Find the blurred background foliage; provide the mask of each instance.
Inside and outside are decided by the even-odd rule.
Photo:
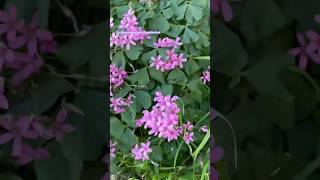
[[[107,12],[107,1],[103,0],[20,0],[1,0],[0,8],[4,9],[8,4],[14,4],[17,8],[17,17],[29,22],[34,12],[38,13],[40,26],[53,32],[55,39],[59,43],[57,54],[44,56],[45,65],[39,74],[35,75],[17,91],[12,92],[8,96],[11,106],[7,113],[15,115],[51,115],[63,101],[72,111],[67,119],[77,130],[73,133],[66,135],[62,143],[50,142],[29,142],[33,143],[44,144],[51,154],[51,158],[43,161],[36,161],[25,166],[19,166],[10,159],[10,144],[0,146],[0,180],[7,180],[58,180],[87,180],[100,179],[106,170],[101,158],[106,152],[108,129],[106,120],[107,104],[107,64],[106,60],[107,50],[107,26],[106,22]]]
[[[215,123],[215,134],[218,144],[224,148],[225,152],[223,159],[217,165],[222,180],[232,179],[237,180],[279,180],[304,179],[313,180],[320,179],[320,117],[319,100],[320,66],[310,61],[306,71],[298,69],[295,58],[287,53],[288,49],[297,46],[295,33],[310,30],[319,31],[320,26],[314,22],[314,15],[320,12],[320,1],[314,0],[305,1],[295,0],[242,0],[238,1],[230,1],[235,17],[230,23],[226,23],[218,16],[213,17],[213,55],[214,107],[230,121],[235,132],[237,147],[233,147],[234,141],[230,128],[224,119],[219,118]]]

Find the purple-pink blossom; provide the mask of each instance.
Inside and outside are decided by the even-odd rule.
[[[151,38],[145,31],[143,28],[138,26],[138,20],[136,16],[134,15],[134,11],[130,8],[126,14],[125,14],[123,19],[121,19],[119,27],[119,31],[114,32],[111,34],[110,41],[110,47],[116,46],[117,47],[125,48],[128,50],[132,47],[130,46],[136,45],[139,40],[141,44],[145,39],[149,39]]]
[[[210,82],[210,67],[208,67],[208,70],[203,72],[201,77],[200,78],[203,84],[207,84],[205,83]]]
[[[63,138],[65,133],[69,133],[74,131],[75,129],[74,127],[69,124],[66,124],[65,122],[68,114],[68,110],[66,108],[62,107],[58,112],[55,120],[49,127],[46,131],[46,136],[50,138],[54,138],[58,141],[61,142]]]
[[[299,67],[302,69],[306,69],[308,64],[308,57],[313,57],[313,59],[318,59],[313,55],[316,55],[312,52],[310,52],[310,46],[308,50],[307,51],[307,47],[308,45],[306,39],[304,35],[300,33],[296,33],[297,39],[300,45],[300,47],[291,48],[289,51],[289,55],[290,54],[293,56],[299,56]],[[315,62],[317,62],[316,60]]]
[[[143,125],[145,129],[150,129],[149,132],[150,136],[152,134],[156,136],[162,137],[168,140],[168,141],[175,140],[182,134],[182,129],[179,125],[179,118],[178,114],[180,111],[180,109],[175,102],[178,98],[179,97],[175,96],[172,97],[168,95],[167,96],[163,96],[161,92],[156,92],[156,96],[153,101],[158,102],[153,106],[151,111],[145,110],[143,112],[143,117],[137,120],[136,122],[136,126],[139,127]]]
[[[141,161],[149,160],[149,153],[153,152],[152,151],[151,147],[150,149],[150,143],[151,145],[150,141],[145,142],[147,143],[141,143],[140,145],[136,144],[131,150],[131,152],[133,156],[135,159],[136,160],[143,160]]]
[[[125,111],[125,108],[130,106],[133,102],[131,99],[132,99],[132,97],[130,94],[126,99],[124,98],[119,98],[111,97],[110,100],[110,108],[112,108],[113,112],[117,113],[117,114]]]
[[[189,143],[194,141],[193,137],[194,133],[192,132],[186,132],[183,137],[184,140],[186,144],[190,144]]]
[[[37,133],[31,130],[30,127],[30,123],[32,122],[32,118],[27,116],[23,116],[19,117],[16,119],[11,116],[2,116],[0,120],[0,125],[6,130],[5,133],[1,134],[0,137],[0,144],[4,144],[12,140],[13,141],[12,156],[20,156],[22,152],[22,140],[25,139],[35,139],[38,137]]]
[[[33,161],[34,160],[40,160],[49,158],[50,156],[49,152],[45,149],[43,148],[39,148],[35,149],[31,146],[27,144],[23,144],[21,149],[21,154],[17,157],[17,161],[22,165],[26,164]]]
[[[5,12],[0,10],[0,23],[1,21],[0,28],[0,35],[7,33],[6,35],[7,41],[9,41],[10,42],[15,40],[17,33],[17,31],[19,31],[23,28],[24,24],[24,22],[22,21],[18,21],[16,17],[16,7],[11,5],[8,8],[8,12]]]
[[[116,88],[120,86],[124,83],[124,81],[128,76],[127,72],[126,71],[121,69],[115,66],[117,65],[113,64],[110,64],[110,85],[112,88]]]
[[[151,57],[151,60],[150,67],[154,67],[158,70],[162,71],[162,72],[171,70],[177,68],[175,67],[183,68],[183,63],[187,61],[187,59],[183,57],[183,55],[182,53],[178,54],[175,52],[175,49],[170,49],[172,50],[167,50],[166,53],[167,56],[164,58],[159,55],[155,58],[156,57]]]
[[[220,12],[222,13],[224,20],[224,21],[228,22],[232,20],[234,17],[233,12],[229,3],[228,0],[212,0],[212,9],[214,14],[218,14]]]
[[[25,44],[27,45],[28,53],[28,54],[33,55],[38,54],[38,45],[40,42],[47,41],[53,41],[53,36],[51,32],[46,30],[39,29],[37,25],[37,17],[38,16],[34,15],[31,22],[28,26],[23,26],[23,28],[21,29],[19,29],[19,31],[22,35],[18,37],[13,41],[12,41],[9,43],[10,47],[14,48],[15,49],[19,48]]]
[[[175,40],[168,37],[166,37],[162,39],[160,38],[158,39],[156,43],[154,43],[154,47],[159,48],[167,48],[171,47],[175,49],[179,46],[183,45],[182,44],[182,42],[180,42],[180,37],[177,37]]]

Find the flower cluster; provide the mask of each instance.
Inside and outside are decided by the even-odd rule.
[[[213,12],[214,14],[218,14],[221,10],[222,16],[223,14],[224,21],[228,22],[232,20],[233,18],[233,13],[230,5],[228,1],[229,0],[212,0],[212,4],[211,2]]]
[[[64,133],[68,133],[73,131],[75,129],[73,127],[67,124],[63,124],[67,115],[67,110],[63,108],[57,113],[56,119],[57,120],[53,122],[49,117],[44,117],[22,116],[15,118],[9,115],[5,115],[0,118],[0,129],[2,133],[0,135],[0,144],[4,144],[13,141],[12,156],[16,158],[19,163],[25,164],[37,159],[42,159],[50,157],[48,151],[42,148],[33,149],[33,147],[23,142],[24,139],[28,140],[32,140],[42,138],[47,140],[52,139],[56,139],[57,141],[61,141],[63,137]],[[43,121],[41,120],[46,119]]]
[[[124,82],[125,78],[129,77],[128,76],[128,75],[126,71],[121,69],[115,66],[117,65],[114,64],[110,64],[110,88],[113,87],[111,88],[116,88],[121,86]],[[112,96],[112,92],[109,93],[111,93],[110,96]]]
[[[210,66],[209,66],[207,71],[205,71],[203,72],[201,78],[200,76],[201,81],[205,84],[208,82],[210,82]]]
[[[155,67],[158,70],[162,71],[162,72],[171,70],[176,68],[177,67],[183,68],[183,63],[187,61],[187,59],[183,57],[183,55],[182,53],[178,54],[175,52],[175,49],[170,49],[172,50],[167,50],[166,53],[167,57],[163,58],[159,55],[155,58],[156,57],[151,57],[151,61],[152,61],[150,65],[151,67]]]
[[[158,102],[153,106],[151,111],[145,110],[143,112],[143,116],[142,118],[137,120],[136,122],[136,126],[139,127],[143,125],[145,129],[150,128],[149,134],[152,134],[156,136],[162,137],[170,141],[175,139],[176,140],[181,133],[182,135],[182,129],[179,125],[179,119],[178,112],[180,112],[180,109],[175,102],[178,98],[179,97],[175,96],[172,97],[168,95],[167,96],[163,96],[161,92],[156,92],[156,96],[153,101]]]
[[[168,37],[166,37],[162,39],[160,38],[158,39],[156,43],[154,43],[154,47],[159,48],[166,48],[173,47],[174,49],[178,48],[178,46],[182,45],[182,42],[180,42],[180,37],[178,37],[174,40]]]
[[[215,144],[215,140],[213,137],[212,140],[211,145],[213,150],[211,151],[211,155],[210,160],[212,164],[210,167],[210,179],[217,180],[219,179],[219,175],[216,169],[215,168],[215,164],[222,158],[223,154],[223,149],[219,147],[216,147]]]
[[[122,98],[118,97],[120,98],[111,97],[110,100],[110,108],[113,108],[113,112],[118,113],[124,112],[126,107],[128,107],[133,103],[132,98],[132,96],[130,95],[125,99],[126,98]]]
[[[183,124],[184,133],[183,138],[186,144],[190,144],[189,143],[194,141],[193,136],[194,133],[192,132],[193,128],[193,126],[190,122],[189,120],[186,124]]]
[[[142,43],[145,39],[150,39],[151,37],[147,34],[143,28],[138,26],[138,23],[137,18],[134,14],[134,11],[130,8],[126,14],[125,14],[123,19],[120,21],[119,30],[120,31],[113,32],[110,38],[110,47],[114,46],[124,48],[124,47],[128,50],[132,47],[130,46],[136,45],[138,40]],[[110,25],[114,26],[113,22],[112,20],[112,24],[110,20]]]
[[[9,6],[7,11],[0,11],[0,72],[4,75],[4,71],[10,70],[13,75],[9,77],[11,86],[16,87],[20,86],[25,80],[33,74],[39,71],[39,70],[43,65],[44,63],[40,56],[41,53],[52,53],[56,52],[56,48],[57,44],[53,39],[52,33],[46,30],[39,29],[37,25],[37,17],[38,16],[34,15],[30,24],[27,24],[23,21],[17,20],[16,15],[16,10],[15,6]],[[0,108],[8,109],[9,104],[4,94],[4,90],[3,86],[5,82],[5,78],[0,76],[1,80],[1,85]]]
[[[135,159],[136,160],[149,160],[149,153],[153,152],[152,151],[152,149],[150,147],[150,141],[145,142],[147,143],[141,143],[140,145],[136,144],[131,150],[131,152],[133,156]]]

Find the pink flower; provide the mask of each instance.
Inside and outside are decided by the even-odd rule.
[[[180,37],[178,37],[174,40],[170,38],[166,37],[162,39],[160,38],[158,39],[156,43],[154,43],[154,46],[157,48],[166,48],[173,47],[175,50],[178,46],[182,45],[182,42],[180,42]]]
[[[136,45],[138,40],[142,43],[145,39],[150,39],[151,37],[147,34],[143,28],[138,26],[138,23],[137,18],[134,14],[134,11],[130,8],[126,14],[125,14],[123,19],[120,22],[119,29],[123,31],[113,32],[110,38],[110,47],[116,46],[117,47],[125,48],[128,50],[132,47],[130,46]]]
[[[307,51],[307,45],[306,40],[303,34],[297,33],[296,35],[299,43],[300,45],[300,47],[296,47],[289,50],[289,54],[291,54],[293,56],[299,56],[299,67],[302,69],[306,69],[308,64],[308,56],[312,56],[310,52]]]
[[[24,24],[23,21],[17,21],[16,16],[16,7],[11,5],[8,9],[8,13],[6,12],[0,11],[0,22],[4,24],[0,24],[0,35],[6,33],[7,33],[7,41],[9,41],[10,42],[15,40],[17,33],[17,31],[19,31],[23,28]]]
[[[207,126],[203,126],[199,129],[203,132],[208,132],[208,127]]]
[[[314,62],[315,62],[319,64],[320,62],[320,35],[316,32],[311,30],[306,32],[306,36],[310,41],[308,45],[306,47],[306,52],[310,55],[308,56],[314,60]]]
[[[151,135],[152,134],[159,137],[163,137],[169,141],[179,138],[177,137],[182,133],[182,129],[179,126],[179,119],[178,112],[180,112],[180,110],[175,102],[177,98],[175,95],[174,97],[168,96],[163,96],[161,92],[156,92],[156,96],[154,99],[155,102],[157,102],[152,108],[150,112],[146,110],[143,111],[143,117],[137,120],[136,122],[136,126],[139,127],[144,125],[145,130],[146,129],[150,129],[148,133]]]
[[[58,141],[61,142],[63,138],[65,133],[69,133],[74,131],[76,129],[72,126],[64,123],[66,119],[68,114],[68,110],[66,108],[62,107],[57,114],[55,121],[51,124],[49,129],[47,129],[46,134],[46,136],[50,138],[54,138]]]
[[[5,133],[0,135],[0,144],[4,144],[12,140],[13,140],[13,149],[12,156],[20,156],[22,152],[22,139],[24,138],[31,139],[35,139],[38,137],[36,133],[34,131],[30,130],[30,124],[32,120],[30,117],[24,116],[19,117],[16,121],[14,118],[10,116],[5,116],[0,119],[0,123],[8,132]]]
[[[48,159],[50,156],[49,152],[45,149],[41,148],[35,149],[32,148],[32,146],[25,144],[23,144],[21,154],[17,157],[18,162],[22,165],[26,164],[34,160],[37,160]]]
[[[208,70],[203,72],[201,77],[200,78],[203,84],[207,84],[205,83],[210,82],[210,67],[208,67]]]
[[[11,85],[15,87],[20,86],[24,80],[25,80],[29,77],[34,73],[38,71],[43,65],[44,63],[42,59],[38,58],[37,58],[32,62],[31,62],[22,68],[22,69],[15,73],[11,79]]]
[[[122,70],[114,65],[115,64],[110,64],[110,83],[111,87],[116,88],[120,86],[124,83],[124,81],[128,76],[126,71],[124,70]]]
[[[148,141],[145,143],[141,143],[140,145],[136,144],[131,150],[131,152],[133,156],[135,159],[136,160],[143,160],[141,161],[149,160],[149,153],[153,152],[152,151],[152,149],[150,147],[150,142]]]
[[[7,98],[4,93],[5,93],[4,91],[5,79],[2,77],[0,77],[0,108],[4,109],[8,109],[9,105],[8,99]]]
[[[37,54],[38,50],[38,43],[41,41],[51,41],[53,40],[53,36],[51,32],[50,31],[38,29],[36,21],[36,15],[34,15],[32,19],[32,21],[28,26],[24,26],[21,30],[19,30],[22,34],[21,36],[16,38],[15,40],[10,42],[9,44],[12,48],[16,49],[20,47],[25,44],[27,44],[28,54],[33,55]]]
[[[13,51],[5,47],[0,47],[0,72],[2,72],[3,68],[5,68],[6,67],[8,63],[12,63],[15,59],[15,56]]]
[[[230,5],[228,1],[229,0],[212,0],[212,5],[213,13],[216,14],[220,12],[222,12],[222,13],[224,20],[224,21],[228,22],[232,20],[233,18],[233,13]]]
[[[157,58],[151,57],[151,60],[150,67],[154,67],[158,70],[162,71],[162,72],[171,70],[176,68],[177,67],[183,68],[183,63],[187,61],[188,60],[184,58],[182,53],[178,55],[175,51],[175,49],[170,49],[172,50],[167,50],[166,53],[167,57],[164,59],[159,55],[158,54]]]
[[[183,137],[184,140],[186,144],[190,144],[189,143],[194,141],[193,136],[193,132],[188,133],[190,132],[186,132]]]
[[[110,108],[113,108],[113,110],[115,113],[119,113],[124,112],[123,101],[123,99],[121,98],[112,98],[114,97],[110,98]]]
[[[116,143],[112,143],[111,139],[110,141],[110,153],[111,157],[115,157],[116,155]],[[107,163],[106,159],[104,159],[104,162]]]
[[[189,130],[187,131],[192,131],[193,130],[193,126],[190,122],[189,120],[187,123],[183,125],[184,129]]]

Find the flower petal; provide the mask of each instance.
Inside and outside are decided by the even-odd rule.
[[[232,20],[233,18],[233,13],[230,5],[228,1],[226,0],[222,0],[221,2],[220,0],[221,6],[221,10],[225,21],[228,22]]]
[[[14,135],[10,132],[0,135],[0,144],[4,144],[8,142],[14,138]]]

